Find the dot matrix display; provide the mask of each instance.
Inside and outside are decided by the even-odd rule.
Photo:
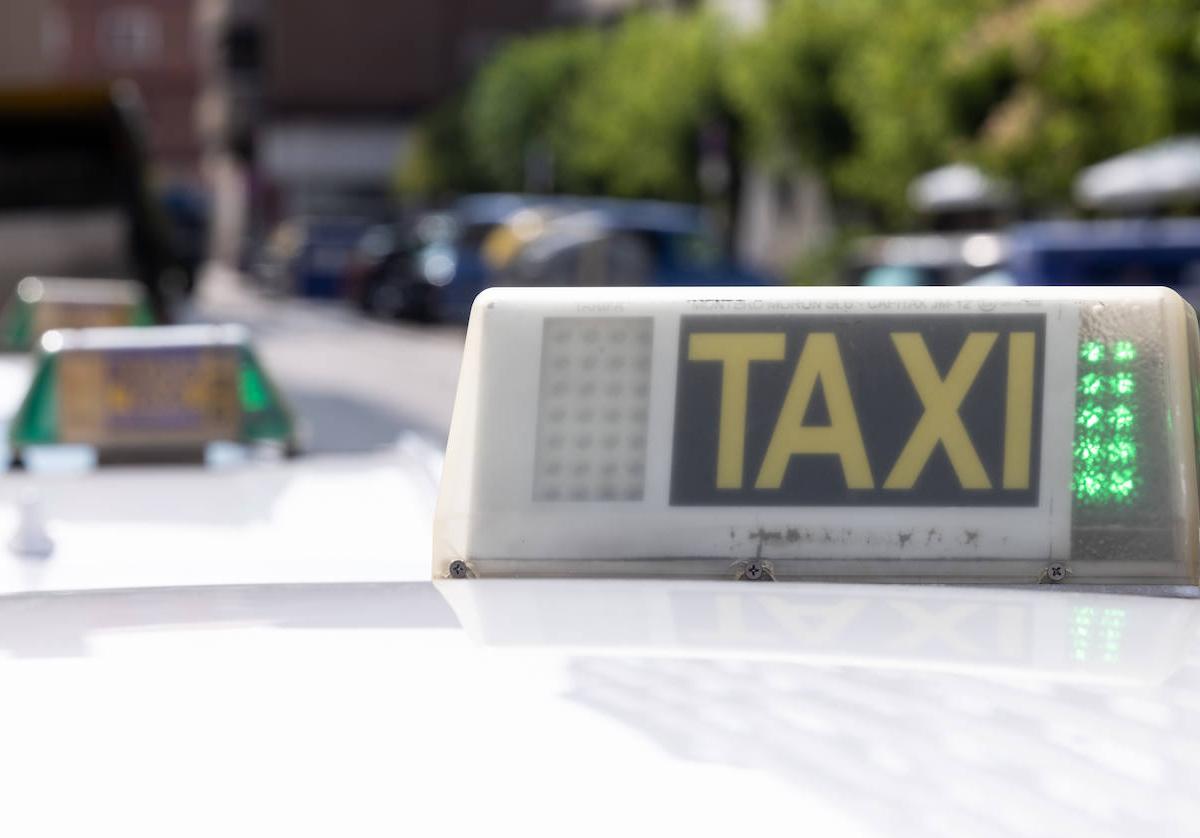
[[[541,388],[538,405],[538,427],[533,494],[537,501],[636,501],[643,497],[646,458],[653,324],[651,317],[616,318],[557,317],[544,320]]]
[[[1122,340],[1109,343],[1088,340],[1080,345],[1075,421],[1074,466],[1072,490],[1079,503],[1098,505],[1131,502],[1136,496],[1140,480],[1137,467],[1138,447],[1136,438],[1138,421],[1137,382],[1133,364],[1137,358],[1137,349],[1131,341]]]

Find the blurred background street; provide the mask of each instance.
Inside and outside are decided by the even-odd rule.
[[[1195,300],[1200,293],[1200,10],[1192,0],[970,0],[949,5],[931,0],[407,0],[7,0],[0,40],[0,298],[7,300],[26,275],[138,280],[151,321],[237,321],[250,326],[268,367],[297,406],[316,451],[368,451],[408,430],[445,440],[467,313],[477,292],[490,285],[919,285],[1164,284]],[[22,331],[9,348],[28,348],[30,335]]]
[[[462,350],[463,327],[453,324],[384,323],[365,319],[351,311],[302,300],[265,300],[248,290],[238,275],[214,267],[205,275],[190,318],[205,322],[237,322],[249,326],[261,357],[308,426],[308,449],[314,453],[363,451],[386,447],[404,431],[422,434],[438,444],[444,444],[449,425]]]

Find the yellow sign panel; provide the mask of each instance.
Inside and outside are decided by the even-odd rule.
[[[32,332],[35,340],[49,330],[102,327],[120,327],[132,325],[134,313],[134,306],[127,303],[109,303],[41,300],[34,307],[33,328]]]
[[[238,385],[238,356],[236,347],[182,347],[63,352],[59,359],[58,392],[61,441],[114,448],[202,445],[210,441],[238,440],[242,416]]]
[[[681,346],[672,485],[673,506],[1037,506],[1045,316],[1034,314],[945,314],[931,315],[877,315],[852,318],[820,315],[685,316]]]

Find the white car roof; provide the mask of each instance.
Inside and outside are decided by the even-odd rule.
[[[0,779],[14,792],[0,811],[0,822],[34,835],[121,827],[124,833],[453,834],[519,826],[523,834],[702,834],[937,835],[1191,835],[1200,807],[1192,790],[1200,742],[1195,602],[1110,595],[964,589],[728,582],[588,582],[458,580],[377,584],[230,586],[0,596],[0,680],[4,685]],[[1084,610],[1123,615],[1117,661],[1106,660],[1102,635],[1079,647],[1072,633]],[[847,603],[867,603],[847,622]],[[895,620],[924,615],[903,631]]]
[[[437,453],[411,442],[408,446],[378,454],[326,456],[305,461],[246,462],[225,467],[107,468],[78,473],[4,475],[0,484],[0,593],[239,584],[284,584],[410,580],[418,569],[428,575],[429,525],[433,510],[436,462]],[[43,530],[54,546],[49,556],[22,555],[19,532],[29,526]]]

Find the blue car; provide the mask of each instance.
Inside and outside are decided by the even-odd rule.
[[[317,298],[337,298],[345,295],[345,278],[352,254],[369,225],[367,220],[354,217],[313,217],[284,222],[273,231],[254,270],[258,278],[269,290]]]
[[[1018,285],[1161,285],[1173,288],[1190,301],[1200,297],[1200,219],[1180,219],[1154,220],[1064,221],[1029,223],[1012,228],[1009,269]]]
[[[456,203],[441,237],[434,237],[395,267],[385,281],[391,283],[399,314],[423,319],[466,320],[477,293],[492,285],[773,285],[773,279],[739,265],[726,255],[705,212],[701,207],[663,202],[499,194],[466,196]]]

